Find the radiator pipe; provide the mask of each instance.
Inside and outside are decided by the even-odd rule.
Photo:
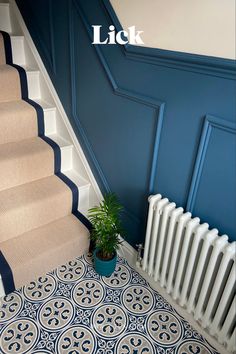
[[[144,248],[143,244],[141,242],[140,244],[136,244],[137,250],[137,254],[136,265],[137,267],[141,267],[142,265],[142,251]]]

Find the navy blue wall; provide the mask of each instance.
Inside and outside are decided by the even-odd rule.
[[[144,239],[145,218],[147,207],[147,196],[151,193],[160,193],[208,223],[213,227],[217,227],[221,233],[227,233],[233,241],[236,237],[236,176],[235,95],[236,91],[235,78],[235,65],[233,61],[154,49],[115,45],[95,46],[91,44],[91,25],[102,24],[106,32],[113,21],[119,30],[120,26],[107,0],[47,0],[41,1],[17,0],[18,5],[74,128],[83,147],[92,169],[103,191],[115,191],[119,196],[126,209],[125,222],[128,233],[128,241],[133,244]]]

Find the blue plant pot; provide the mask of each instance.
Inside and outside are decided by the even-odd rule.
[[[102,260],[99,258],[97,256],[98,249],[95,249],[93,253],[94,261],[94,266],[95,270],[99,275],[106,276],[110,276],[114,271],[116,266],[117,258],[117,254],[110,260]]]

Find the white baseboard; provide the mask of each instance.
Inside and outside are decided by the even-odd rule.
[[[174,309],[186,320],[190,323],[191,326],[195,328],[197,332],[203,336],[218,352],[222,354],[231,354],[222,345],[217,342],[215,338],[214,338],[205,330],[201,327],[199,323],[195,321],[192,315],[188,313],[186,309],[182,308],[178,303],[173,300],[171,296],[166,292],[164,288],[161,287],[158,281],[154,281],[154,279],[145,272],[142,269],[138,264],[137,259],[137,252],[127,241],[123,241],[118,252],[120,256],[125,258],[131,267],[135,269],[150,285],[156,291],[169,302]]]

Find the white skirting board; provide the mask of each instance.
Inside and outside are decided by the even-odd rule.
[[[158,281],[154,281],[153,277],[150,276],[145,272],[142,269],[137,263],[137,251],[127,242],[123,240],[123,241],[118,252],[119,256],[126,258],[130,266],[134,268],[150,285],[154,289],[159,292],[161,296],[167,300],[183,318],[189,322],[191,326],[192,326],[221,354],[229,354],[229,352],[212,337],[211,337],[209,333],[202,328],[194,319],[192,315],[188,313],[186,309],[183,308],[173,301],[172,297],[166,292],[164,288],[161,287]]]

